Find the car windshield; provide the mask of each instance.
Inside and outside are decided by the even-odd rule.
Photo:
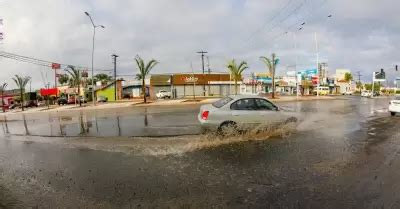
[[[232,97],[226,97],[221,99],[217,101],[216,100],[213,104],[212,102],[212,105],[217,108],[221,108],[222,107],[234,99],[230,98]]]

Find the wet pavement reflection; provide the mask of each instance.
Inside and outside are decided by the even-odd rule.
[[[101,110],[85,112],[79,111],[72,111],[69,113],[46,113],[0,116],[3,118],[0,123],[3,128],[3,134],[41,136],[88,136],[103,137],[126,136],[173,136],[199,134],[200,130],[199,124],[197,120],[197,116],[199,105],[194,105],[183,108],[169,107],[120,108],[118,111],[113,111]],[[307,119],[320,117],[324,121],[324,114],[332,114],[336,115],[351,114],[355,114],[356,118],[346,117],[346,120],[358,120],[370,117],[381,108],[385,108],[385,106],[380,107],[382,100],[370,100],[366,98],[355,98],[357,99],[328,101],[309,101],[286,103],[280,104],[285,111],[301,113],[303,118]]]
[[[178,111],[173,107],[167,107],[151,108],[150,112],[147,108],[137,108],[133,110],[130,108],[122,108],[115,112],[108,112],[98,111],[88,112],[77,111],[69,113],[55,113],[27,114],[2,116],[1,124],[3,128],[3,134],[41,136],[88,136],[103,137],[126,136],[166,136],[183,135],[200,134],[200,128],[197,122],[197,112],[199,105],[187,108]]]

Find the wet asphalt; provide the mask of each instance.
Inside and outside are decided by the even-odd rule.
[[[66,138],[73,137],[84,140],[89,137],[149,136],[161,138],[165,135],[176,136],[185,135],[189,140],[200,132],[196,117],[199,106],[161,107],[133,107],[98,111],[47,113],[19,115],[10,115],[0,125],[0,208],[400,208],[399,178],[400,170],[400,116],[391,117],[387,110],[389,98],[372,99],[353,97],[348,97],[335,100],[280,103],[283,109],[302,115],[295,130],[283,137],[277,136],[263,140],[246,141],[207,147],[177,155],[131,155],[126,153],[98,150],[94,148],[73,147],[57,144],[15,139],[20,138],[40,137],[58,140],[60,136]]]

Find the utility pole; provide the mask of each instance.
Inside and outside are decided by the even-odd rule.
[[[112,55],[114,67],[114,101],[117,101],[117,81],[116,76],[117,78],[116,69],[116,63],[118,55],[114,54]]]
[[[357,71],[358,82],[357,87],[358,89],[358,85],[360,85],[360,89],[359,89],[361,93],[362,88],[361,81],[361,76],[362,76],[360,71]]]
[[[361,82],[361,76],[362,76],[360,72],[361,71],[357,71],[358,82]]]
[[[203,80],[204,80],[203,82],[205,82],[204,76],[205,76],[204,73],[205,73],[204,62],[204,54],[209,53],[205,51],[200,51],[196,53],[201,54],[202,62],[202,68]],[[207,96],[206,95],[205,83],[203,83],[203,96]]]
[[[207,60],[208,74],[212,73],[211,72],[209,58],[209,56],[206,56]],[[210,88],[210,84],[208,84],[208,93],[210,96],[211,89]]]
[[[317,65],[316,66],[318,79],[317,82],[317,97],[319,97],[319,91],[320,83],[319,68],[319,52],[318,43],[317,34],[315,31],[315,36],[316,52],[316,60],[317,64],[316,62]]]

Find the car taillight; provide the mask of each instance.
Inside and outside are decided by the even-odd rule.
[[[207,120],[209,115],[209,111],[203,111],[202,114],[202,118],[203,120]]]

